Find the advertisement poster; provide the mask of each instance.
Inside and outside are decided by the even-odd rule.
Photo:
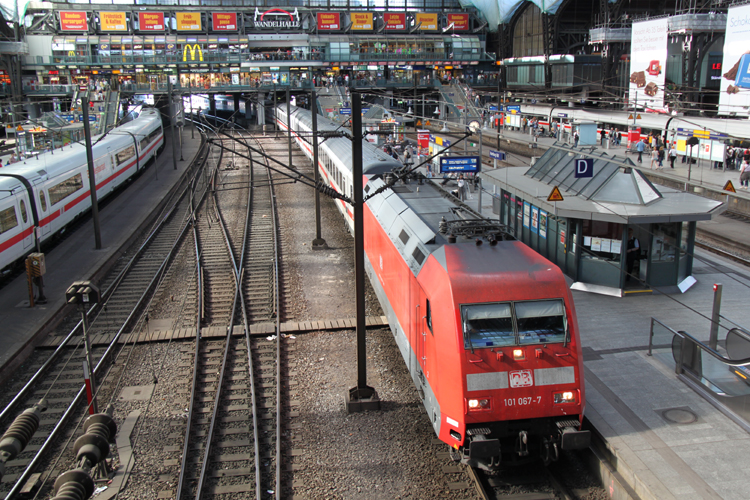
[[[350,20],[352,24],[351,30],[357,31],[362,30],[373,30],[373,14],[368,12],[352,12],[350,15]]]
[[[235,31],[238,29],[237,24],[237,13],[227,13],[223,12],[221,13],[213,13],[212,16],[213,31]]]
[[[547,238],[547,220],[548,214],[546,211],[540,210],[539,229],[539,236],[545,239]]]
[[[126,12],[113,12],[105,11],[103,12],[99,12],[100,28],[103,31],[127,31],[126,16]]]
[[[437,31],[438,27],[438,20],[437,13],[417,13],[415,19],[416,25],[420,25],[419,27],[419,31]]]
[[[419,149],[418,154],[426,157],[429,153],[429,148],[430,130],[418,130],[418,145]]]
[[[340,13],[322,13],[318,12],[317,15],[317,30],[341,30],[340,19]]]
[[[538,233],[539,221],[539,209],[536,207],[532,207],[531,210],[531,231],[535,233]]]
[[[385,31],[391,31],[404,30],[406,27],[406,17],[405,13],[389,13],[387,12],[383,14],[383,19],[385,27]]]
[[[201,16],[200,12],[178,12],[175,14],[176,18],[176,27],[177,31],[190,31],[201,30],[202,28]]]
[[[667,55],[668,29],[668,19],[664,18],[655,20],[633,23],[632,28],[630,80],[629,88],[630,104],[634,104],[641,108],[659,110],[664,110],[665,67]]]
[[[529,227],[530,213],[530,205],[528,202],[524,202],[523,207],[523,226],[527,228]]]
[[[87,14],[85,11],[59,11],[60,21],[60,31],[88,31]]]
[[[446,28],[452,25],[451,29],[455,31],[465,31],[469,30],[469,15],[465,13],[459,14],[447,14],[447,24]]]
[[[165,28],[164,13],[160,12],[139,12],[139,31],[163,31]]]
[[[719,114],[727,115],[734,112],[738,116],[749,116],[750,96],[750,4],[736,7],[729,7],[728,12],[723,53],[722,72],[720,85]]]

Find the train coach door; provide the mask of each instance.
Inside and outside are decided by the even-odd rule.
[[[43,238],[51,232],[51,223],[45,219],[49,216],[50,210],[49,201],[42,181],[35,183],[35,191],[37,194],[38,199],[36,200],[37,206],[39,209],[38,215],[40,224],[41,238]]]
[[[34,224],[33,218],[27,198],[25,191],[17,196],[19,205],[20,221],[22,234],[24,234],[23,243],[23,249],[26,250],[30,248],[34,243],[33,230],[29,230]]]
[[[421,398],[424,399],[424,386],[429,375],[427,364],[427,352],[426,345],[429,332],[427,324],[427,301],[424,293],[421,288],[412,282],[410,289],[413,302],[416,306],[414,309],[416,316],[414,323],[416,334],[415,344],[415,349],[417,356],[419,385],[418,390]]]

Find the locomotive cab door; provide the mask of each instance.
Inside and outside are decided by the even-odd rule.
[[[427,323],[429,306],[425,295],[422,289],[412,283],[411,288],[413,303],[416,307],[414,309],[416,315],[414,323],[415,329],[415,350],[417,355],[418,367],[417,366],[419,383],[418,390],[421,398],[425,399],[424,386],[427,382],[426,378],[430,376],[427,371],[427,351],[426,347],[427,337],[430,334]]]

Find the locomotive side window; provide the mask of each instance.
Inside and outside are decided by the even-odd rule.
[[[550,300],[523,302],[514,303],[520,344],[531,344],[557,342],[564,342],[566,331],[565,313],[562,300]]]
[[[488,347],[512,345],[516,343],[510,303],[497,303],[493,304],[482,304],[462,306],[462,312],[465,349]]]
[[[46,198],[44,192],[40,190],[39,193],[40,204],[42,209],[42,211],[47,211],[47,203]]]
[[[53,205],[57,203],[73,193],[83,188],[82,176],[80,173],[67,179],[50,188],[49,189],[50,204]]]
[[[0,234],[10,230],[18,226],[18,222],[15,210],[15,207],[11,207],[4,210],[0,211]]]
[[[26,223],[28,218],[27,216],[27,212],[25,202],[22,200],[20,200],[20,206],[21,216],[24,223]]]
[[[135,150],[134,146],[130,146],[115,154],[117,166],[121,165],[132,158],[135,154]]]

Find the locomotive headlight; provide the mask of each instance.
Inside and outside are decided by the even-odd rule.
[[[521,360],[525,359],[524,353],[524,349],[514,349],[513,352],[513,356],[514,360]]]
[[[555,404],[572,403],[576,403],[576,393],[573,391],[565,391],[567,392],[554,393],[553,400]]]
[[[468,404],[469,410],[485,410],[490,409],[490,401],[489,397],[484,399],[469,399]]]

